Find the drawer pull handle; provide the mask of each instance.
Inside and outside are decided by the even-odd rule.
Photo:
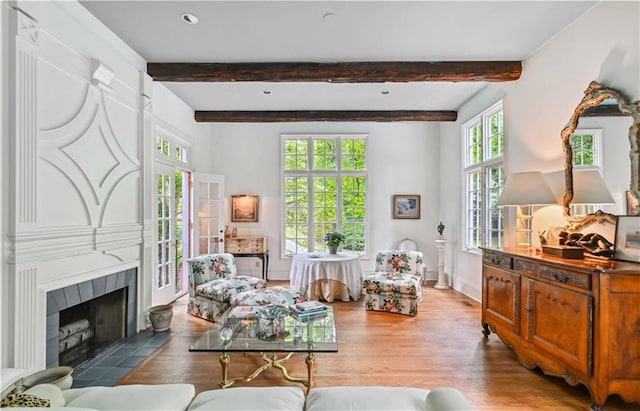
[[[554,273],[554,278],[558,281],[564,283],[565,283],[568,281],[568,277],[566,274],[560,273]]]

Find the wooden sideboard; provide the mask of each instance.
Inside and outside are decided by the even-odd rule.
[[[487,338],[493,331],[508,346],[512,348],[521,364],[528,368],[539,367],[545,374],[562,377],[571,385],[584,384],[591,392],[592,410],[603,410],[607,396],[617,394],[627,402],[640,402],[640,264],[607,260],[570,260],[518,249],[485,249],[483,251],[482,288],[482,317],[483,333]]]

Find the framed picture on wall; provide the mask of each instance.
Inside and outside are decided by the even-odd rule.
[[[392,204],[393,216],[394,219],[420,219],[420,195],[394,195]]]
[[[231,222],[258,222],[259,210],[259,195],[250,195],[243,194],[239,195],[231,195]]]
[[[617,217],[615,240],[614,247],[615,252],[614,257],[617,260],[636,262],[640,262],[640,216],[626,216],[622,215]]]

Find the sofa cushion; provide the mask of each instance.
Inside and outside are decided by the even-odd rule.
[[[33,395],[40,398],[47,399],[50,401],[50,407],[61,407],[65,405],[65,399],[62,390],[56,385],[46,383],[48,384],[40,384],[30,388],[23,393]]]
[[[195,387],[190,384],[168,384],[146,385],[137,384],[135,385],[124,385],[112,387],[99,386],[73,389],[63,391],[67,407],[79,407],[90,408],[102,411],[146,410],[151,411],[182,411],[186,409],[195,395]]]
[[[187,411],[223,410],[234,411],[246,411],[265,410],[300,411],[304,410],[304,404],[305,400],[303,392],[299,387],[291,386],[284,387],[238,387],[205,391],[199,394],[193,401]]]
[[[334,387],[321,387],[311,389],[307,397],[307,406],[306,411],[327,411],[348,410],[352,411],[387,410],[423,410],[429,390],[410,387],[355,386],[338,386]]]
[[[227,301],[237,293],[258,288],[264,288],[266,284],[265,280],[249,276],[238,276],[238,277],[213,280],[200,285],[196,286],[195,291],[195,296],[201,296],[220,301]]]
[[[473,411],[473,408],[462,393],[457,389],[449,387],[441,387],[432,390],[428,393],[425,403],[425,411]]]

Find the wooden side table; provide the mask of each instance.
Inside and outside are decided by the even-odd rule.
[[[262,279],[268,280],[268,276],[269,254],[269,250],[265,250],[264,252],[251,252],[243,253],[245,252],[239,253],[230,253],[236,258],[248,257],[259,258],[262,262]]]

